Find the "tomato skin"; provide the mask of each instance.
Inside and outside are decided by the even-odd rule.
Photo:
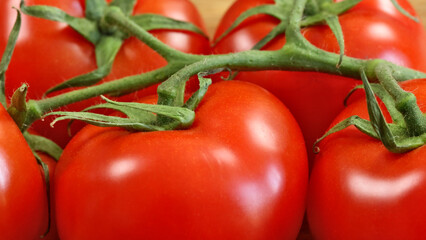
[[[48,234],[41,240],[59,240],[59,238],[56,226],[56,218],[54,208],[54,199],[53,186],[54,182],[53,180],[57,162],[51,157],[48,155],[44,153],[40,152],[38,152],[38,154],[43,162],[46,164],[49,170],[50,186],[50,200],[51,208],[50,219],[51,223],[50,228]],[[49,220],[46,218],[45,223]],[[43,171],[41,167],[39,171]]]
[[[27,16],[23,15],[21,31],[9,69],[6,75],[6,92],[8,97],[12,96],[13,92],[25,82],[30,86],[28,95],[28,99],[40,99],[48,89],[68,79],[91,71],[96,69],[94,46],[65,24]],[[125,41],[117,56],[110,75],[103,80],[108,81],[153,70],[166,65],[166,61],[154,51],[132,36]],[[157,13],[180,20],[189,21],[204,29],[201,18],[192,3],[186,0],[145,0],[137,2],[134,9],[134,14],[149,13]],[[193,33],[179,31],[157,30],[151,32],[162,41],[179,50],[196,54],[209,54],[210,50],[208,39]],[[10,31],[14,22],[16,13],[11,6],[19,6],[20,0],[5,0],[0,2],[0,9],[2,13],[0,17],[0,52],[4,49]],[[33,125],[33,129],[64,147],[70,138],[67,133],[67,122],[57,123],[53,129],[49,124],[53,118],[49,117],[42,121],[38,121]],[[57,7],[76,17],[84,17],[85,1],[75,0],[25,0],[26,5],[34,5],[43,4]],[[88,106],[100,102],[100,98],[85,101],[70,105],[63,109],[74,111],[80,111]],[[150,94],[156,90],[154,86],[137,94],[142,95]],[[85,125],[80,123],[73,126],[73,134]],[[137,98],[134,93],[124,100],[131,100]]]
[[[55,177],[55,195],[59,235],[62,240],[73,239],[270,239],[295,239],[303,218],[308,174],[306,152],[300,130],[288,110],[271,94],[252,84],[231,81],[212,85],[197,110],[195,122],[190,129],[177,131],[132,133],[119,128],[103,128],[88,126],[78,133],[67,146],[58,164]]]
[[[310,228],[315,239],[325,239],[329,240],[338,239],[405,239],[409,240],[418,239],[423,239],[426,234],[426,208],[423,203],[426,199],[426,147],[424,146],[404,154],[395,154],[388,151],[381,142],[365,135],[353,127],[351,127],[327,137],[320,145],[321,152],[315,159],[315,163],[311,175],[308,196],[308,204],[307,211]],[[423,112],[426,112],[426,79],[408,81],[402,84],[405,89],[414,93]],[[348,106],[335,120],[332,125],[350,116],[355,115],[368,119],[365,99],[359,99]]]
[[[47,205],[45,187],[43,177],[35,158],[21,133],[14,122],[4,108],[0,106],[0,150],[1,154],[0,161],[0,227],[1,239],[8,240],[38,240],[47,228]]]
[[[425,71],[426,46],[423,41],[426,37],[422,25],[414,22],[402,15],[393,7],[391,2],[386,0],[363,0],[355,7],[339,17],[345,40],[345,55],[364,59],[377,58],[385,59],[407,67]],[[289,108],[301,127],[308,149],[312,148],[313,143],[323,134],[333,119],[343,108],[343,100],[351,89],[362,82],[356,80],[322,73],[310,72],[261,71],[257,72],[241,72],[237,77],[238,79],[251,82],[259,85],[270,91],[276,96]],[[216,45],[214,52],[219,53],[237,52],[250,49],[278,24],[277,20],[269,16],[259,15],[247,20]],[[317,26],[302,29],[302,34],[314,45],[325,50],[338,53],[339,47],[333,34],[327,26]],[[215,36],[216,39],[228,28],[239,15],[247,9],[264,3],[273,3],[273,0],[241,0],[235,2],[222,19]],[[262,49],[267,50],[278,50],[285,44],[285,36],[280,35]],[[413,14],[415,14],[408,1],[398,1],[400,5]],[[309,158],[313,159],[313,151],[308,151]]]

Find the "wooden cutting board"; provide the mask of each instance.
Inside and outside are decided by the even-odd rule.
[[[191,0],[196,5],[203,17],[208,33],[212,36],[218,23],[225,12],[234,1],[235,0]],[[426,24],[426,0],[409,0],[412,5],[419,15],[423,23]],[[426,45],[426,39],[425,42]]]

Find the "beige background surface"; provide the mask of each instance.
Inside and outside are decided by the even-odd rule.
[[[233,0],[191,0],[197,7],[203,16],[206,27],[210,35],[212,36],[219,21],[222,16],[225,12],[228,7],[235,1]],[[422,20],[423,24],[426,24],[426,0],[409,0],[420,16]]]

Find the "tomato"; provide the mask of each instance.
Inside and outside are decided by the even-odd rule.
[[[364,59],[379,58],[391,61],[404,66],[426,71],[426,66],[425,62],[426,56],[425,34],[422,25],[411,20],[399,13],[388,0],[364,0],[355,7],[339,17],[345,40],[345,55]],[[343,108],[343,100],[349,91],[361,82],[353,79],[321,73],[313,72],[260,71],[258,72],[243,72],[237,75],[238,79],[255,83],[269,90],[281,100],[291,111],[300,125],[308,148],[311,149],[313,144],[325,131],[333,119]],[[278,24],[277,20],[269,16],[257,15],[248,19],[218,43],[214,50],[215,53],[237,52],[250,49]],[[322,25],[302,29],[302,34],[314,45],[325,50],[338,53],[339,47],[329,27]],[[262,4],[275,2],[271,0],[239,0],[234,3],[222,19],[216,33],[216,39],[228,28],[241,13],[248,9]],[[262,49],[267,50],[273,50],[280,49],[285,43],[285,35],[280,35]],[[399,0],[399,4],[406,10],[415,15],[414,11],[407,1]],[[312,151],[308,151],[311,160],[313,156]]]
[[[329,240],[338,239],[390,239],[423,239],[426,234],[426,208],[423,204],[426,200],[426,145],[417,149],[403,154],[395,154],[388,151],[381,142],[365,135],[352,126],[325,138],[320,144],[321,151],[315,159],[315,163],[311,175],[308,197],[308,206],[307,210],[310,227],[315,239],[325,239]],[[426,79],[409,81],[402,84],[404,89],[413,92],[417,97],[418,103],[422,111],[426,113]],[[368,119],[365,99],[361,99],[352,103],[339,114],[332,125],[350,116],[355,115]]]
[[[34,240],[39,239],[46,229],[48,221],[47,199],[44,180],[37,162],[23,136],[14,122],[4,108],[0,106],[0,150],[1,154],[0,161],[0,227],[1,239],[10,240]]]
[[[196,111],[196,117],[192,127],[186,130],[151,132],[130,132],[120,128],[104,128],[87,126],[76,135],[66,147],[56,169],[55,182],[55,197],[59,235],[62,240],[75,239],[237,239],[295,239],[303,218],[308,175],[307,158],[302,135],[296,122],[287,109],[273,95],[254,85],[235,81],[212,85]]]
[[[12,95],[13,91],[25,82],[30,86],[28,95],[29,99],[40,99],[47,90],[69,78],[84,74],[96,69],[94,46],[72,29],[65,24],[27,16],[23,16],[21,31],[9,69],[6,75],[6,91],[8,96]],[[103,81],[108,81],[152,70],[166,65],[166,61],[154,51],[135,38],[131,37],[125,41],[117,56],[111,74]],[[204,30],[201,18],[193,5],[187,0],[146,0],[137,2],[134,8],[133,14],[155,13],[184,21],[189,21]],[[197,54],[207,54],[210,50],[208,39],[200,35],[188,32],[167,30],[154,30],[150,32],[167,44],[181,51]],[[0,4],[0,52],[4,49],[8,35],[15,19],[16,13],[11,7],[19,6],[20,0],[3,0]],[[63,146],[68,142],[70,138],[67,133],[67,122],[58,123],[53,130],[49,125],[52,118],[46,118],[46,120],[36,122],[33,127],[36,131]],[[76,17],[84,17],[85,1],[81,0],[25,0],[26,5],[48,5],[57,7]],[[101,102],[97,98],[87,101],[67,106],[66,110],[79,111],[90,105]],[[143,95],[154,92],[156,88],[152,88],[138,94]],[[84,125],[74,125],[73,132],[75,132]],[[135,95],[131,95],[127,100],[134,99]]]

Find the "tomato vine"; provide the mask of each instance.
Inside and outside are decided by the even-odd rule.
[[[36,120],[42,117],[53,109],[75,102],[104,94],[122,94],[162,82],[158,90],[159,96],[159,103],[175,106],[182,106],[183,100],[184,83],[192,76],[198,73],[219,68],[226,68],[234,71],[247,70],[253,71],[260,70],[278,70],[319,71],[361,79],[359,69],[364,68],[370,81],[377,81],[377,76],[374,70],[378,63],[384,60],[363,60],[344,56],[339,67],[335,65],[340,62],[340,55],[318,49],[308,42],[300,33],[301,21],[307,1],[294,1],[286,30],[287,42],[279,51],[262,51],[252,50],[232,54],[203,56],[183,53],[172,49],[148,33],[123,14],[119,8],[110,7],[105,16],[106,21],[133,35],[154,49],[169,61],[167,66],[150,72],[113,81],[62,94],[54,97],[38,100],[31,100],[27,103],[28,107],[28,112],[23,130]],[[426,74],[388,62],[389,66],[394,69],[394,77],[399,81],[426,77]]]

